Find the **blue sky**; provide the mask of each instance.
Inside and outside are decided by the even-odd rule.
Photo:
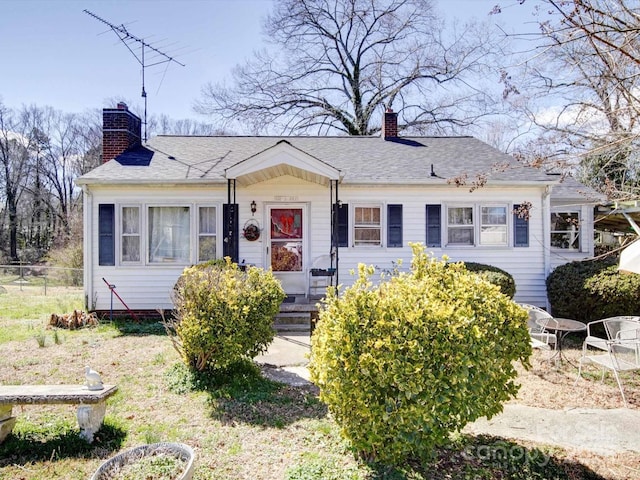
[[[133,55],[108,27],[83,12],[85,8],[113,24],[124,24],[129,32],[167,53],[186,65],[159,65],[146,69],[145,78],[149,114],[165,114],[175,119],[194,118],[202,120],[192,110],[193,102],[198,98],[201,87],[209,81],[218,81],[228,77],[232,67],[262,46],[260,31],[261,18],[270,10],[270,0],[0,0],[0,98],[5,106],[16,109],[25,104],[48,105],[66,112],[82,112],[87,109],[111,106],[113,98],[127,98],[132,105],[141,105],[141,67]],[[517,0],[439,0],[439,7],[449,17],[485,16],[497,2],[506,7],[500,18],[491,17],[506,24],[508,30],[533,30],[523,24],[532,19],[530,7],[517,5]]]

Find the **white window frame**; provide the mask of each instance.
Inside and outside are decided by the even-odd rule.
[[[363,248],[379,247],[383,246],[384,212],[383,205],[378,203],[355,203],[352,208],[352,215],[353,221],[351,230],[352,234],[352,247]],[[357,223],[357,217],[356,212],[358,208],[378,209],[379,215],[379,224],[367,223]],[[379,231],[379,239],[377,242],[371,241],[358,241],[356,233],[359,229],[366,229],[373,229],[377,228]]]
[[[582,230],[582,213],[580,209],[575,209],[558,207],[551,210],[550,217],[550,243],[552,250],[567,252],[582,252],[582,240],[581,236]],[[577,225],[574,225],[572,230],[554,230],[552,218],[553,215],[576,215],[577,219]],[[554,235],[562,235],[566,238],[562,241],[568,245],[568,247],[558,246],[558,241],[554,241]],[[572,245],[576,239],[578,243],[577,248],[571,248],[571,243]]]
[[[513,210],[513,204],[505,202],[491,202],[483,203],[480,202],[476,203],[458,203],[442,204],[444,223],[444,247],[455,248],[489,247],[500,248],[505,248],[513,246],[513,229],[515,228],[510,214]],[[496,207],[503,208],[505,213],[505,224],[485,224],[482,217],[484,208],[494,208]],[[490,242],[483,239],[483,227],[499,227],[504,228],[504,242]],[[473,236],[471,243],[456,243],[450,242],[450,233],[451,229],[466,229],[471,231]],[[450,223],[450,209],[471,209],[471,223]]]
[[[475,204],[468,204],[452,204],[444,205],[445,211],[445,232],[446,246],[465,247],[474,247],[476,244],[476,239],[478,235],[477,228],[477,210]],[[472,218],[471,219],[471,223],[450,223],[450,209],[471,209]],[[456,243],[450,242],[450,229],[459,230],[463,229],[468,230],[470,226],[473,237],[471,243]]]
[[[509,246],[510,232],[511,231],[510,227],[509,214],[513,209],[513,207],[503,203],[489,203],[485,204],[479,204],[478,207],[479,213],[478,220],[478,240],[480,245],[484,246],[501,247],[505,247]],[[498,223],[496,224],[483,222],[484,208],[500,208],[504,209],[504,223]],[[504,241],[498,242],[492,242],[483,239],[484,228],[494,229],[498,228],[503,229]]]
[[[140,265],[144,256],[142,238],[143,212],[141,204],[120,204],[118,210],[118,236],[119,240],[118,247],[119,251],[118,256],[121,265]],[[124,230],[124,209],[135,208],[138,210],[138,219],[137,232],[126,233]],[[136,237],[138,238],[138,250],[139,258],[136,260],[124,260],[124,239]]]
[[[220,207],[216,204],[196,204],[194,208],[195,210],[195,219],[196,243],[194,251],[194,255],[196,256],[196,262],[199,263],[220,258],[219,244],[218,239],[219,238],[218,233],[220,230],[219,220],[220,216]],[[215,209],[214,226],[215,231],[213,233],[209,232],[202,233],[201,228],[200,213],[202,208],[211,208]],[[200,259],[200,242],[203,237],[212,238],[214,239],[215,251],[215,255],[213,259]]]
[[[222,216],[222,203],[187,203],[171,204],[150,202],[152,203],[129,203],[115,204],[116,228],[114,235],[115,245],[116,265],[127,266],[134,266],[145,265],[150,266],[173,265],[188,265],[208,261],[200,259],[200,237],[213,237],[215,244],[215,259],[222,258],[221,242]],[[151,261],[150,256],[150,213],[152,208],[174,208],[188,208],[189,228],[189,237],[187,242],[189,250],[188,259],[175,261]],[[208,232],[200,233],[200,208],[211,208],[215,209],[214,227],[215,233]],[[127,260],[123,259],[124,251],[124,238],[138,236],[140,260]],[[138,208],[138,233],[124,233],[124,211],[128,208]]]
[[[194,206],[192,203],[169,204],[159,203],[150,203],[145,205],[145,221],[146,226],[145,233],[146,239],[145,243],[147,247],[146,258],[146,264],[151,265],[190,265],[194,256],[193,234],[194,222],[193,216]],[[154,261],[151,260],[152,251],[151,238],[151,210],[155,208],[178,208],[187,209],[188,226],[189,230],[185,244],[189,250],[188,254],[185,259],[178,257],[164,257],[162,261],[158,260]]]

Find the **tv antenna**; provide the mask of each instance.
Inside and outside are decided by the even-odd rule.
[[[102,18],[88,10],[84,9],[85,13],[109,27],[113,31],[141,65],[142,69],[142,87],[141,96],[144,100],[144,140],[146,143],[147,137],[147,94],[145,88],[145,69],[156,65],[173,62],[181,66],[185,65],[142,39],[128,32],[124,24],[119,25],[115,25]],[[153,52],[152,63],[145,64],[145,50],[149,50]],[[139,55],[133,48],[138,43],[140,50]]]

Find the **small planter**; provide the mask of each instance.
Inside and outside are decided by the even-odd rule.
[[[146,478],[156,480],[191,480],[194,468],[193,462],[195,454],[190,446],[180,443],[154,443],[156,444],[143,445],[123,452],[105,461],[93,475],[90,480],[119,480],[139,478]]]

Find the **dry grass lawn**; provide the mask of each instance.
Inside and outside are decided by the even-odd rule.
[[[288,387],[278,392],[267,402],[258,401],[239,403],[216,399],[203,392],[175,393],[169,388],[166,374],[179,360],[168,339],[160,332],[124,334],[112,326],[102,325],[96,328],[73,332],[60,331],[57,344],[51,330],[45,331],[46,345],[40,348],[34,336],[0,344],[0,383],[9,384],[83,383],[84,365],[90,365],[101,373],[105,382],[118,384],[120,392],[108,402],[105,439],[96,440],[99,447],[73,453],[64,448],[64,441],[72,437],[75,426],[75,408],[68,405],[14,408],[19,420],[15,430],[19,439],[13,447],[27,449],[31,454],[0,454],[0,479],[87,479],[105,459],[123,449],[157,441],[179,441],[191,445],[197,452],[195,480],[210,479],[285,479],[292,466],[317,461],[332,465],[332,471],[345,472],[341,478],[363,478],[357,465],[340,440],[324,406],[318,402],[313,388]],[[515,402],[550,408],[586,407],[619,408],[622,404],[615,382],[607,379],[603,385],[594,376],[573,387],[576,370],[569,365],[557,366],[541,359],[547,353],[535,352],[530,371],[520,370],[521,391]],[[586,452],[553,450],[561,459],[584,464],[605,478],[619,480],[640,478],[640,453],[626,453],[605,457]],[[640,374],[626,378],[627,393],[631,409],[640,409]],[[0,320],[0,328],[26,329],[24,322]],[[579,354],[576,341],[567,354],[576,361]],[[57,432],[60,438],[53,437],[47,431]]]

